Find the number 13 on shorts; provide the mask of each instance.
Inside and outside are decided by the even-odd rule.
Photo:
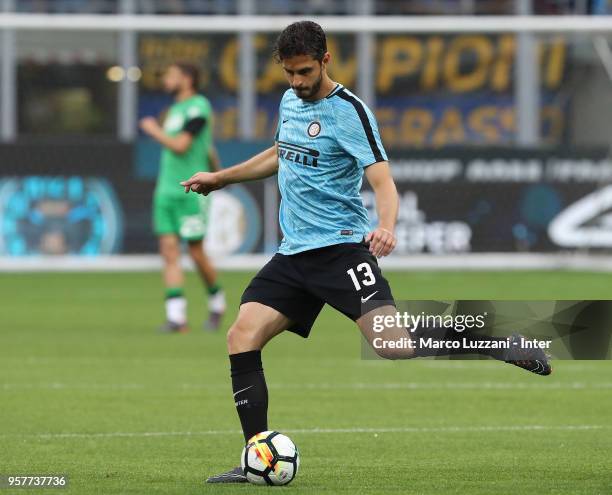
[[[370,264],[366,262],[364,262],[351,269],[347,270],[347,274],[349,275],[354,286],[356,291],[361,290],[361,284],[364,286],[370,286],[375,284],[376,280]],[[361,283],[359,279],[359,278],[361,278]]]

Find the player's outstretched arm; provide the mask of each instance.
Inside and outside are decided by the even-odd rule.
[[[393,180],[388,162],[384,161],[373,164],[365,169],[365,175],[375,194],[376,207],[379,220],[378,227],[366,236],[366,241],[370,244],[369,248],[371,253],[378,257],[387,256],[395,248],[396,242],[394,231],[398,213],[399,201],[395,184]]]
[[[186,193],[190,191],[206,195],[215,190],[225,187],[226,185],[260,179],[268,177],[277,173],[278,169],[278,160],[276,145],[269,148],[240,164],[212,173],[204,172],[200,172],[192,176],[191,178],[180,183],[185,189]]]
[[[163,146],[178,154],[184,154],[190,147],[194,137],[188,132],[182,132],[175,136],[171,136],[165,133],[163,129],[155,118],[151,117],[145,117],[140,122],[140,128],[147,134]]]

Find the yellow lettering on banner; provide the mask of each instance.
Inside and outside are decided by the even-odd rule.
[[[499,107],[486,105],[475,109],[468,115],[468,124],[475,132],[483,137],[485,142],[498,142],[500,139],[500,133],[496,121],[498,119]]]
[[[287,86],[287,82],[284,75],[282,68],[274,59],[270,53],[263,70],[261,76],[258,77],[256,84],[257,91],[260,93],[268,93],[275,89],[278,85]],[[258,52],[263,49],[267,50],[269,46],[267,39],[264,35],[255,36],[255,47]]]
[[[149,37],[142,37],[140,43],[139,47],[140,55],[140,59],[145,58],[154,57],[155,55],[156,44],[156,40]]]
[[[447,55],[444,62],[444,75],[450,91],[463,92],[472,91],[478,89],[483,86],[486,80],[488,69],[491,63],[493,52],[490,39],[484,36],[475,35],[473,36],[465,36],[454,38],[450,44]],[[465,74],[461,74],[461,57],[467,52],[473,52],[476,56],[476,66],[472,72]]]
[[[511,79],[516,47],[515,36],[507,34],[500,36],[498,46],[498,54],[492,68],[491,81],[491,88],[495,91],[503,92],[509,90]]]
[[[542,137],[545,143],[556,144],[561,140],[564,128],[564,121],[562,109],[556,106],[543,106],[541,113],[541,119],[544,129],[548,131]]]
[[[148,89],[161,89],[160,75],[168,65],[177,60],[183,60],[191,62],[200,67],[205,66],[210,50],[210,43],[206,40],[175,37],[171,38],[149,36],[142,39],[139,46],[142,74],[141,84]],[[202,71],[200,86],[206,86],[209,81],[209,71]]]
[[[262,139],[269,138],[269,131],[270,133],[269,125],[270,125],[268,113],[264,110],[258,110],[256,113],[255,136],[256,139]]]
[[[562,136],[564,129],[564,114],[561,107],[553,105],[542,106],[540,113],[540,120],[543,131],[542,139],[547,143],[552,144],[558,143]],[[508,107],[499,109],[499,120],[502,130],[512,133],[516,131],[516,113],[513,107]]]
[[[238,40],[234,38],[227,43],[221,53],[219,64],[219,71],[221,82],[229,91],[233,92],[237,91],[238,85],[238,79],[237,75],[238,67],[237,59],[238,47]]]
[[[440,147],[451,144],[456,144],[464,142],[465,138],[465,133],[462,120],[462,116],[459,110],[454,107],[449,107],[443,114],[437,127],[432,136],[432,144],[436,147]]]
[[[413,37],[399,37],[396,36],[383,39],[380,52],[379,67],[377,81],[377,90],[380,92],[387,92],[393,85],[396,78],[403,77],[416,73],[422,59],[423,53],[420,41]]]
[[[505,107],[500,110],[500,119],[499,119],[502,129],[508,132],[515,132],[515,113],[513,107]]]
[[[327,40],[329,52],[333,54],[331,63],[329,67],[330,74],[333,78],[346,85],[351,85],[355,82],[357,67],[356,60],[354,55],[344,61],[340,55],[340,51],[336,41],[332,36]],[[264,94],[272,92],[278,87],[287,87],[287,83],[281,66],[270,56],[266,62],[261,74],[258,78],[256,84],[257,91]],[[268,38],[264,35],[255,36],[254,44],[257,52],[269,49]],[[237,45],[232,50],[230,54],[234,59],[232,65],[236,64],[237,56]],[[233,69],[232,74],[233,79],[236,80],[235,74],[237,69]]]
[[[549,54],[547,62],[543,67],[544,71],[543,78],[545,87],[549,89],[554,89],[560,86],[562,82],[563,75],[566,56],[566,44],[563,37],[556,37],[553,41],[549,48]]]
[[[383,142],[387,147],[402,146],[424,147],[430,144],[435,147],[457,144],[467,144],[465,134],[466,126],[476,134],[476,140],[488,145],[496,145],[507,141],[507,136],[515,133],[515,112],[513,108],[494,105],[487,105],[476,108],[465,115],[456,108],[452,108],[443,113],[439,120],[435,120],[434,113],[426,108],[412,107],[400,112],[391,107],[380,108],[376,113]],[[552,144],[558,143],[564,130],[563,108],[556,106],[544,106],[541,113],[541,120],[543,128],[543,141]]]
[[[328,66],[331,77],[335,80],[347,86],[353,86],[356,80],[357,68],[357,63],[354,50],[351,51],[352,55],[344,60],[340,55],[341,52],[339,48],[337,40],[333,37],[329,37],[327,41],[328,46],[328,50],[332,55],[330,65]]]
[[[160,55],[163,48],[163,44],[158,38],[148,37],[142,38],[139,46],[142,71],[141,85],[145,88],[150,89],[156,89],[160,87],[160,82],[159,78],[162,65],[159,60]]]
[[[444,40],[438,36],[428,38],[427,43],[427,49],[425,63],[422,72],[421,83],[422,89],[426,91],[435,89],[439,81],[439,77],[440,59],[444,49]]]
[[[395,122],[396,113],[393,108],[385,107],[378,107],[376,110],[376,118],[378,123],[382,141],[386,146],[390,147],[395,146],[397,139],[396,127]]]
[[[142,64],[142,76],[140,82],[143,88],[150,89],[156,89],[160,87],[159,80],[159,75],[160,69],[157,67],[149,66]]]
[[[237,110],[235,107],[231,107],[218,114],[216,120],[218,124],[215,130],[215,137],[222,140],[227,139],[233,139],[237,137],[237,129],[238,117]]]
[[[406,110],[403,114],[401,121],[401,130],[402,144],[411,145],[421,147],[426,144],[428,135],[431,132],[434,121],[434,117],[431,111],[419,108],[412,108]]]

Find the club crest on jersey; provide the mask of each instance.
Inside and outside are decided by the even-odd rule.
[[[307,129],[307,133],[309,137],[314,138],[320,134],[321,130],[321,125],[318,121],[314,121],[309,124]]]

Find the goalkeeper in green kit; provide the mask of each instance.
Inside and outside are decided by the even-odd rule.
[[[187,63],[174,63],[167,68],[163,80],[164,89],[174,97],[174,104],[167,110],[162,127],[154,117],[146,117],[140,121],[140,128],[163,146],[160,169],[153,200],[153,222],[155,232],[159,239],[159,247],[164,263],[163,275],[166,289],[166,323],[160,330],[167,332],[187,332],[187,304],[184,293],[184,276],[180,265],[181,241],[186,241],[189,253],[208,290],[209,317],[204,328],[215,330],[219,327],[226,306],[224,293],[218,284],[216,272],[205,252],[203,246],[208,220],[209,198],[201,195],[185,195],[177,184],[183,179],[201,170],[217,171],[220,167],[218,157],[212,143],[212,112],[209,100],[197,93],[199,74],[197,67]]]

